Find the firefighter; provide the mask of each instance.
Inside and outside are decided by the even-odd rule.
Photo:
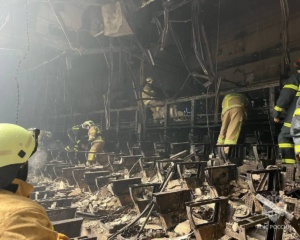
[[[165,118],[165,103],[159,99],[165,98],[164,94],[159,89],[154,86],[154,82],[153,78],[149,77],[147,78],[146,79],[146,83],[143,89],[142,93],[142,97],[144,105],[146,106],[159,104],[160,106],[150,107],[152,114],[154,120],[157,120]],[[169,113],[171,118],[180,117],[184,116],[182,111],[177,111],[177,109],[176,105],[172,104],[170,105],[169,106]]]
[[[0,123],[0,199],[1,203],[0,208],[0,238],[4,240],[19,239],[38,240],[36,239],[61,240],[65,240],[69,239],[68,237],[55,231],[43,207],[29,198],[29,196],[33,189],[32,185],[26,183],[28,172],[28,159],[36,152],[38,144],[37,142],[39,131],[35,129],[33,137],[33,132],[27,130],[17,125],[12,124]]]
[[[38,144],[39,146],[43,146],[47,145],[47,143],[52,136],[52,133],[49,131],[41,130],[38,138]]]
[[[284,121],[284,123],[278,136],[278,141],[279,149],[282,158],[282,162],[286,164],[294,164],[295,162],[294,142],[292,137],[290,133],[291,129],[291,123],[294,111],[295,111],[296,103],[300,95],[300,60],[299,58],[295,64],[295,68],[297,69],[297,73],[293,75],[289,78],[281,91],[275,107],[274,108],[274,122],[277,123],[280,121],[279,117],[284,110],[286,110],[286,115]]]
[[[294,145],[295,157],[299,162],[300,158],[300,97],[297,101],[295,110],[293,116],[292,120],[291,125],[290,133],[293,138]]]
[[[222,103],[222,111],[221,116],[222,124],[217,142],[217,145],[223,145],[221,144],[229,145],[233,145],[237,143],[240,133],[243,121],[246,119],[247,115],[246,108],[248,104],[248,100],[243,94],[237,93],[231,93],[224,96]],[[228,155],[229,148],[225,146],[224,151]]]
[[[70,141],[70,144],[66,147],[65,148],[66,151],[74,151],[76,152],[80,150],[85,150],[85,146],[87,145],[87,130],[82,128],[82,124],[78,125],[73,126],[71,129],[68,129],[67,134]]]
[[[87,166],[90,166],[96,164],[96,160],[101,158],[95,154],[93,153],[99,153],[103,152],[104,145],[105,143],[102,137],[102,134],[100,129],[98,126],[97,127],[93,121],[89,120],[90,121],[86,121],[82,124],[82,128],[88,130],[88,140],[91,144],[91,147],[88,154],[87,162]]]
[[[153,105],[154,104],[163,104],[162,101],[157,100],[163,97],[162,96],[163,94],[157,89],[153,86],[153,82],[154,82],[153,78],[149,77],[147,78],[146,79],[146,83],[143,89],[142,94],[143,101],[145,106]],[[165,111],[165,106],[163,105],[161,106],[150,107],[152,114],[154,120],[161,119],[165,118],[164,117]]]

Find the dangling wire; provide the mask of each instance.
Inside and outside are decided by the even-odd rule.
[[[29,28],[28,13],[28,0],[26,0],[26,6],[25,10],[26,18],[26,25],[27,43],[27,49],[24,54],[22,58],[19,61],[16,70],[15,78],[14,78],[16,83],[17,91],[17,103],[16,120],[16,124],[18,124],[19,117],[20,103],[20,88],[18,79],[19,71],[20,67],[22,63],[26,58],[29,52],[30,48]]]
[[[286,65],[290,64],[290,58],[288,48],[288,23],[289,9],[288,2],[285,0],[280,0],[281,9],[282,17],[282,41],[283,51],[284,61]]]
[[[272,144],[275,145],[274,136],[271,126],[271,120],[270,111],[267,111],[269,127],[270,132],[272,140]],[[256,31],[258,35],[260,35],[260,31],[258,22],[259,22],[257,18],[256,23]],[[267,99],[266,96],[265,88],[263,88],[263,94],[265,99]],[[261,52],[262,51],[258,50],[259,56],[259,60],[261,60]],[[258,7],[257,0],[255,1],[256,9],[258,9]],[[274,150],[276,154],[276,147]],[[262,79],[261,78],[261,83],[263,83]],[[257,14],[256,16],[258,16]]]
[[[56,12],[53,6],[53,5],[50,0],[48,0],[48,2],[54,14],[61,29],[67,41],[70,48],[71,49],[77,52],[78,52],[79,55],[82,55],[81,51],[80,50],[80,49],[73,47],[73,46],[67,34],[65,29],[64,28],[63,23],[61,21],[64,21],[62,20],[60,21],[58,14]]]
[[[219,0],[218,13],[218,19],[217,34],[216,49],[216,57],[215,55],[216,61],[215,65],[216,77],[218,74],[218,56],[219,48],[218,50],[219,46],[219,40],[220,24],[220,11],[221,5],[220,0]]]
[[[5,22],[0,26],[0,31],[5,27],[8,22],[10,18],[10,16],[8,13],[5,18]],[[4,19],[4,17],[3,15],[0,19],[1,21],[3,17]]]

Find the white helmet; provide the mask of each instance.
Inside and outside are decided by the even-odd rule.
[[[146,81],[148,84],[152,84],[154,80],[152,79],[154,78],[148,77],[147,76]]]
[[[86,121],[82,124],[82,128],[85,129],[89,129],[90,127],[95,125],[95,123],[93,121],[89,120],[87,121]]]

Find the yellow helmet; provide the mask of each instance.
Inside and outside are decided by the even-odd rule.
[[[36,149],[36,142],[31,132],[17,125],[13,124],[4,123],[0,123],[0,168],[3,167],[16,164],[21,164],[26,162],[34,152]]]

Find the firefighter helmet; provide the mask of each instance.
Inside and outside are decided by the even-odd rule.
[[[4,123],[0,123],[0,184],[0,188],[7,187],[16,177],[26,181],[28,167],[27,162],[31,155],[36,151],[37,147],[37,143],[31,132],[19,126],[14,124]]]
[[[82,128],[85,129],[89,129],[90,127],[95,125],[95,123],[93,121],[89,120],[87,121],[86,121],[82,124]]]
[[[152,79],[154,78],[149,77],[145,79],[147,80],[145,81],[149,84],[152,84],[154,80]]]

